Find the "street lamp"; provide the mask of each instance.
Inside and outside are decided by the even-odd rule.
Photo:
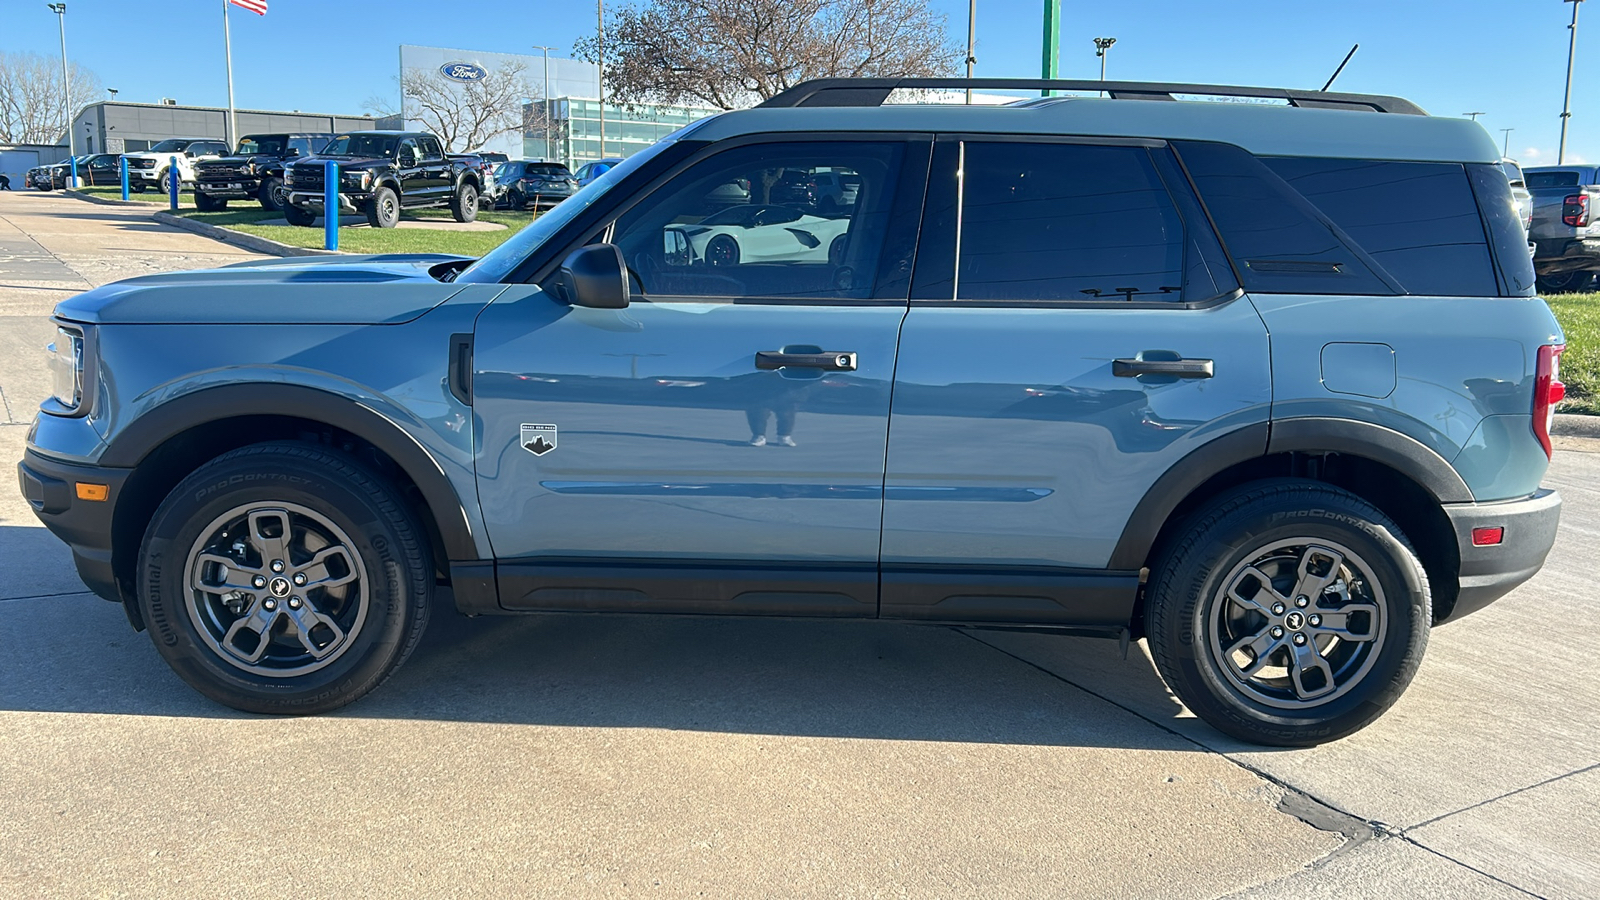
[[[1115,44],[1117,39],[1114,37],[1096,37],[1092,39],[1096,49],[1096,55],[1100,61],[1100,80],[1103,82],[1106,78],[1106,55],[1110,48]]]
[[[1475,111],[1473,112],[1465,112],[1460,115],[1468,117],[1474,122],[1478,116],[1485,114],[1483,111]]]
[[[119,89],[110,88],[106,89],[111,100],[114,101],[116,96],[119,92]]]
[[[1509,134],[1515,130],[1514,128],[1499,129],[1504,135],[1502,158],[1509,157]]]
[[[58,15],[62,59],[63,81],[63,107],[67,125],[66,129],[69,145],[69,157],[76,154],[73,144],[73,136],[70,94],[69,72],[65,36],[65,28],[64,21],[66,9],[66,2],[47,3],[48,8]]]
[[[598,105],[600,141],[599,158],[605,159],[605,122],[604,103],[605,99],[604,86],[604,74],[605,56],[603,16],[603,0],[597,0],[597,44],[598,70],[597,85],[599,98]]]
[[[551,110],[549,68],[549,51],[557,48],[540,45],[531,45],[533,49],[540,49],[543,53],[544,82],[543,97],[543,125],[546,149],[545,159],[549,160],[553,158],[551,139]]]
[[[965,62],[966,66],[966,77],[969,81],[973,78],[974,66],[976,62],[975,52],[975,12],[976,0],[969,0],[969,11],[966,56]],[[966,91],[966,105],[972,105],[972,91],[970,87]]]
[[[1560,142],[1558,148],[1558,165],[1563,164],[1568,122],[1571,116],[1570,101],[1578,19],[1579,6],[1583,0],[1562,0],[1573,4],[1572,18],[1569,27],[1569,54],[1566,75],[1566,83],[1561,120]]]

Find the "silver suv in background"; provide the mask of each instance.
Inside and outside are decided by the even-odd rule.
[[[1512,196],[1516,207],[1518,218],[1522,224],[1525,232],[1531,232],[1534,201],[1531,192],[1527,189],[1525,176],[1519,164],[1514,159],[1502,158],[1501,167],[1506,174],[1512,190]],[[1530,253],[1534,249],[1530,237]]]

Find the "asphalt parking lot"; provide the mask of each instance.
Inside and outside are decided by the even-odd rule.
[[[0,495],[0,896],[979,896],[1169,898],[1600,897],[1600,624],[1589,568],[1600,548],[1600,442],[1567,438],[1547,480],[1566,497],[1561,534],[1544,572],[1504,601],[1435,633],[1420,675],[1394,710],[1353,738],[1312,750],[1268,751],[1237,744],[1193,719],[1163,687],[1137,645],[1125,661],[1112,641],[876,624],[580,617],[465,620],[441,605],[422,649],[386,687],[337,714],[299,720],[243,715],[210,703],[181,684],[117,607],[84,592],[64,546],[38,526],[8,474]],[[51,304],[79,290],[140,272],[214,265],[249,258],[247,252],[151,222],[146,212],[39,194],[0,195],[0,460],[19,459],[33,408],[49,392],[41,366]]]

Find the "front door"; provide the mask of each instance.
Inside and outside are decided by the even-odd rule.
[[[1160,144],[990,139],[940,142],[929,190],[929,209],[910,310],[902,332],[888,455],[883,546],[883,616],[928,619],[1052,622],[1079,625],[1126,625],[1132,612],[1141,564],[1113,565],[1114,551],[1139,502],[1159,478],[1190,451],[1226,434],[1256,435],[1264,450],[1270,395],[1268,333],[1248,298],[1236,291],[1233,276],[1180,171]]]
[[[479,317],[475,336],[474,399],[481,449],[477,467],[481,506],[496,556],[502,605],[515,609],[584,609],[871,616],[877,613],[877,569],[890,393],[928,158],[928,142],[900,139],[748,144],[695,160],[588,238],[618,246],[633,277],[631,306],[618,311],[568,307],[537,285],[514,285]],[[863,184],[853,204],[823,212],[798,184],[822,169],[858,173]]]

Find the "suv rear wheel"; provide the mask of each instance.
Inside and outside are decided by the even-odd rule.
[[[355,460],[316,446],[272,442],[234,450],[200,467],[173,490],[153,516],[140,553],[140,605],[157,649],[184,682],[218,703],[249,712],[307,714],[331,710],[357,699],[384,681],[417,646],[429,614],[431,561],[423,532],[390,486]]]
[[[479,197],[477,189],[471,184],[463,183],[457,189],[450,202],[450,208],[456,222],[467,223],[475,221],[478,213],[479,203]]]
[[[1152,569],[1146,603],[1146,629],[1152,657],[1165,682],[1196,715],[1227,734],[1250,742],[1281,746],[1308,746],[1344,737],[1372,722],[1397,701],[1419,667],[1431,625],[1431,601],[1425,572],[1400,528],[1379,510],[1345,491],[1317,482],[1284,480],[1251,485],[1220,497],[1194,514]]]

